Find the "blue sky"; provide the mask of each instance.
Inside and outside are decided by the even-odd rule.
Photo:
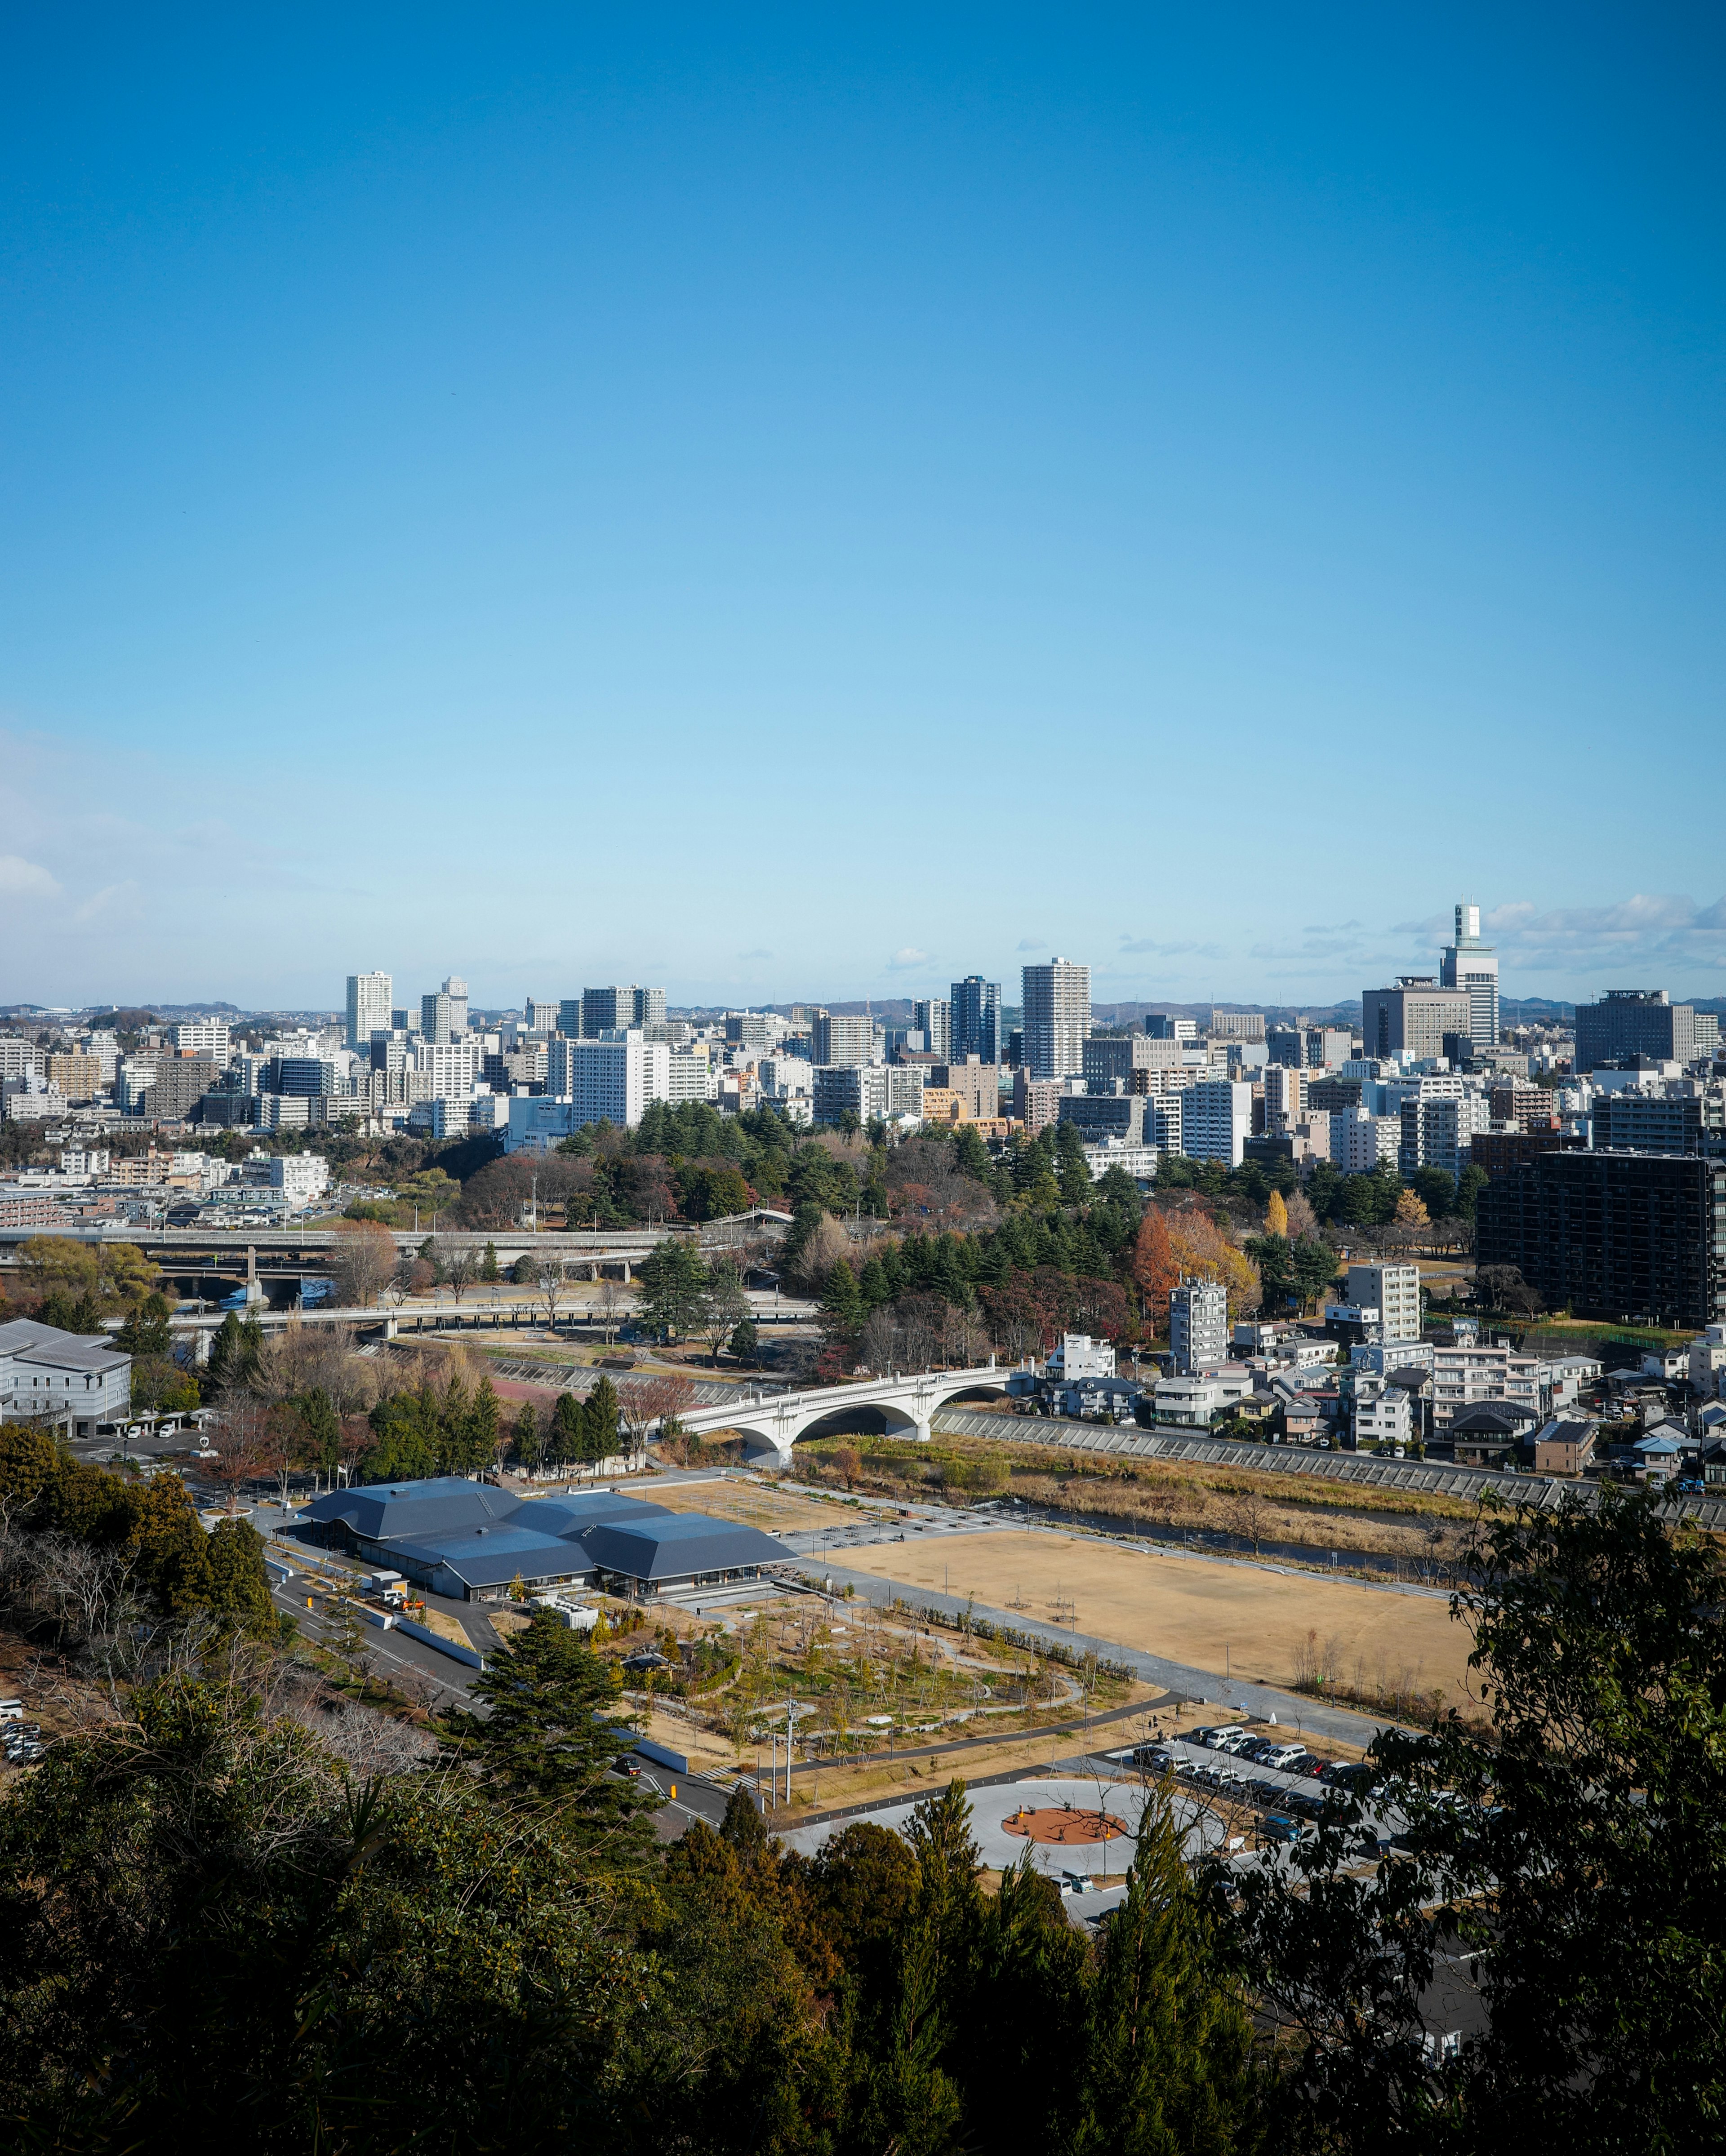
[[[1328,1001],[1431,957],[1458,896],[1486,907],[1511,993],[1575,996],[1619,983],[1726,991],[1726,902],[1717,802],[1722,724],[1721,18],[1701,8],[1290,9],[105,10],[12,15],[0,118],[0,1000],[227,997],[240,1004],[331,1004],[347,970],[383,965],[414,993],[453,968],[490,1004],[620,978],[665,983],[674,1001],[919,993],[1054,951],[1092,963],[1096,997]]]

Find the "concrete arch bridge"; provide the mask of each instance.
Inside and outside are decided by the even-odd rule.
[[[931,1419],[937,1408],[958,1398],[1004,1396],[1014,1371],[990,1363],[969,1368],[898,1374],[838,1386],[771,1395],[744,1390],[732,1403],[696,1409],[678,1418],[684,1430],[701,1436],[732,1430],[744,1437],[753,1459],[762,1464],[789,1465],[794,1445],[800,1440],[859,1430],[929,1440]]]

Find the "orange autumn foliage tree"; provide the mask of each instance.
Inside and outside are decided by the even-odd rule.
[[[1172,1216],[1153,1204],[1148,1209],[1134,1245],[1132,1275],[1143,1298],[1147,1318],[1158,1332],[1166,1331],[1169,1294],[1183,1277],[1198,1276],[1218,1282],[1226,1287],[1230,1317],[1256,1307],[1261,1291],[1258,1270],[1208,1213],[1195,1208]]]

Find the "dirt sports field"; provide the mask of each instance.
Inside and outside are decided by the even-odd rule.
[[[1441,1596],[1399,1594],[1308,1574],[1279,1574],[1243,1564],[1138,1554],[1081,1537],[1040,1532],[944,1537],[937,1546],[896,1545],[858,1551],[846,1559],[853,1568],[914,1587],[974,1597],[978,1604],[1011,1610],[1220,1674],[1286,1686],[1295,1682],[1297,1655],[1310,1630],[1333,1646],[1333,1665],[1342,1680],[1364,1691],[1377,1683],[1444,1692],[1460,1705],[1472,1640]]]
[[[831,1506],[746,1484],[717,1481],[688,1484],[641,1482],[629,1491],[672,1512],[706,1513],[752,1526],[768,1532],[847,1525],[852,1517]]]

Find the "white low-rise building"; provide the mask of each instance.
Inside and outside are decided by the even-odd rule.
[[[0,1420],[37,1420],[67,1429],[74,1438],[95,1437],[99,1424],[123,1419],[130,1410],[131,1358],[107,1337],[76,1335],[28,1319],[0,1325]]]

